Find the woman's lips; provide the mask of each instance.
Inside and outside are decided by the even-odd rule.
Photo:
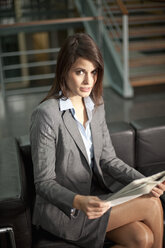
[[[88,92],[92,89],[89,87],[82,87],[81,86],[80,91],[84,92]]]

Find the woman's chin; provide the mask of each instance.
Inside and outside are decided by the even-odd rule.
[[[89,91],[81,91],[80,94],[82,97],[87,97],[91,94],[91,90]]]

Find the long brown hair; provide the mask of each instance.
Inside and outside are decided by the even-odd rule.
[[[69,71],[71,67],[79,57],[81,57],[88,60],[94,64],[97,68],[98,72],[97,80],[92,90],[91,95],[92,98],[96,105],[99,105],[102,101],[102,94],[103,88],[102,83],[103,85],[104,64],[102,56],[100,51],[98,47],[94,41],[88,34],[82,33],[77,33],[67,38],[58,55],[57,59],[55,79],[53,84],[48,94],[42,101],[42,102],[53,97],[57,99],[64,97],[67,98],[68,96],[69,90],[67,86],[67,76]],[[61,92],[61,94],[58,93]]]

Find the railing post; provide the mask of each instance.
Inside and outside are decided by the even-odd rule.
[[[21,22],[22,13],[22,9],[21,2],[20,0],[15,0],[14,2],[15,12],[16,20],[17,22]],[[23,32],[19,32],[18,35],[18,41],[19,49],[20,51],[24,51],[28,50],[26,48],[26,40],[25,33]],[[25,67],[21,69],[22,78],[26,78],[26,80],[23,80],[21,84],[22,84],[23,87],[28,87],[30,82],[29,83],[28,75],[29,77],[29,72],[27,67]],[[20,57],[20,60],[21,64],[27,63],[28,61],[26,54],[22,54]]]
[[[68,0],[67,2],[68,16],[68,17],[72,17],[72,14],[71,14],[74,9],[74,5],[73,0]],[[73,35],[74,33],[74,28],[72,27],[70,28],[69,28],[67,32],[68,32],[68,35]]]
[[[124,78],[123,92],[125,97],[131,97],[133,96],[133,92],[132,88],[130,84],[129,77],[129,40],[128,19],[128,15],[124,14],[122,17],[123,35],[123,73],[124,71],[123,80]]]
[[[98,20],[97,19],[98,25],[98,36],[97,34],[98,38],[98,43],[101,50],[102,50],[102,19],[101,21],[102,13],[102,0],[97,0],[98,12],[97,14]]]
[[[1,90],[2,97],[5,98],[5,84],[4,80],[3,65],[3,60],[2,62],[3,58],[1,55],[2,55],[2,51],[1,38],[0,39],[0,76]]]

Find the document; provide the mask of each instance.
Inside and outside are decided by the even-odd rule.
[[[150,193],[153,188],[157,185],[164,181],[165,181],[165,171],[162,171],[162,172],[155,174],[151,176],[139,179],[137,179],[133,181],[123,188],[106,199],[106,201],[110,201],[112,207],[123,203],[138,197],[143,195],[146,194]]]

